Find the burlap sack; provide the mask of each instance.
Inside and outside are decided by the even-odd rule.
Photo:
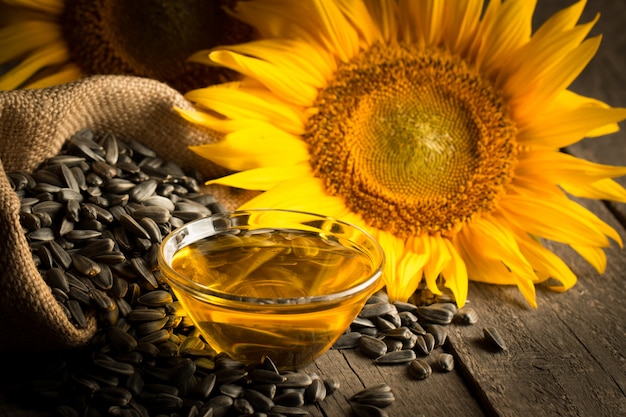
[[[15,170],[31,171],[47,158],[57,154],[66,140],[74,133],[83,128],[114,133],[127,138],[135,138],[147,144],[160,154],[184,167],[195,168],[208,178],[224,174],[224,169],[201,159],[186,148],[190,145],[213,142],[218,138],[216,134],[187,122],[174,111],[174,107],[188,108],[193,107],[180,93],[157,81],[128,76],[94,76],[73,83],[45,89],[0,92],[0,239],[0,350],[38,350],[74,347],[85,343],[93,334],[96,329],[95,319],[91,316],[88,328],[81,330],[72,325],[58,305],[33,263],[28,243],[19,222],[20,201],[10,186],[6,173]],[[214,194],[229,208],[233,208],[246,199],[246,195],[213,189]]]

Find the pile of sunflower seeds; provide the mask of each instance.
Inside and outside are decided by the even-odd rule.
[[[416,303],[408,302],[390,302],[385,291],[379,291],[371,297],[352,324],[333,346],[334,349],[357,349],[363,354],[372,359],[374,363],[381,366],[400,365],[408,365],[409,372],[413,377],[421,380],[429,377],[435,369],[442,372],[450,372],[454,367],[454,359],[452,355],[443,351],[442,347],[446,343],[448,336],[447,326],[453,323],[468,325],[476,323],[478,319],[475,310],[470,307],[458,309],[455,303],[440,297],[427,300],[416,300]],[[415,294],[426,294],[428,291],[419,291]],[[497,333],[495,329],[491,328],[492,333]]]
[[[90,315],[95,316],[98,330],[90,344],[82,350],[62,353],[34,378],[17,389],[46,409],[53,409],[62,417],[89,416],[207,416],[245,415],[304,416],[309,414],[302,406],[319,402],[338,388],[338,382],[302,372],[280,372],[269,359],[256,366],[247,366],[210,350],[157,270],[157,254],[162,238],[172,230],[188,221],[225,210],[213,196],[201,193],[196,175],[186,173],[178,166],[157,156],[155,152],[136,140],[122,141],[110,134],[98,135],[85,129],[72,136],[59,154],[49,159],[34,172],[12,172],[7,175],[21,201],[20,219],[31,248],[34,261],[56,300],[76,327],[86,327]]]

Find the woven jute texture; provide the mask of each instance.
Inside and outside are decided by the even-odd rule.
[[[148,145],[160,155],[186,168],[196,169],[207,179],[226,174],[225,170],[202,159],[188,150],[188,146],[214,142],[220,138],[215,133],[185,121],[174,109],[178,107],[188,109],[193,107],[181,94],[162,83],[144,78],[106,75],[90,77],[69,84],[43,89],[0,92],[0,351],[29,350],[48,350],[75,347],[86,343],[96,330],[96,320],[90,316],[87,329],[78,329],[70,322],[55,300],[32,260],[28,242],[19,222],[20,200],[12,189],[6,173],[19,170],[31,172],[46,159],[57,154],[71,135],[82,129],[112,133],[122,138],[134,138]],[[248,197],[244,194],[232,193],[228,190],[213,193],[231,210]]]

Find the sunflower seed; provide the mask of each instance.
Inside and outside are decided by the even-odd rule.
[[[288,378],[272,370],[262,369],[252,369],[249,374],[250,380],[255,383],[268,384],[284,383]]]
[[[448,335],[448,330],[443,326],[434,324],[427,327],[428,331],[434,338],[434,347],[439,347],[443,345],[447,339]]]
[[[173,298],[171,293],[167,291],[163,290],[154,290],[156,291],[151,291],[144,294],[137,299],[137,302],[143,305],[155,307],[159,307],[173,302]]]
[[[113,405],[126,406],[130,401],[133,395],[126,389],[121,387],[113,386],[101,388],[94,392],[94,400],[102,402],[109,405]]]
[[[374,359],[374,362],[379,365],[383,365],[404,364],[416,359],[416,353],[412,350],[399,350],[397,351],[389,352]]]
[[[71,230],[64,234],[65,238],[71,241],[75,241],[75,242],[88,240],[98,238],[102,236],[102,232],[97,230],[82,230],[76,229],[78,230]]]
[[[130,352],[137,348],[138,343],[136,339],[132,335],[125,331],[117,327],[113,326],[108,328],[108,335],[111,341],[113,347],[118,350],[124,352]]]
[[[462,324],[467,325],[475,324],[478,320],[478,315],[474,309],[470,307],[463,307],[456,312],[455,318],[458,322]]]
[[[366,335],[362,335],[360,339],[359,348],[365,355],[371,358],[376,358],[383,355],[387,352],[387,345],[381,340],[371,336]]]
[[[70,312],[72,317],[75,321],[78,328],[87,328],[87,319],[81,306],[78,301],[72,299],[68,299],[65,304]]]
[[[422,306],[418,307],[417,312],[418,317],[429,323],[446,325],[450,323],[455,313],[449,309],[445,307],[440,307],[439,304],[434,304],[429,306]]]
[[[411,338],[412,332],[406,327],[401,327],[397,328],[394,328],[380,332],[386,337],[393,338],[401,340],[407,340]]]
[[[333,345],[333,349],[351,349],[359,347],[360,343],[361,333],[357,332],[349,332],[341,335],[338,339]]]
[[[326,398],[327,394],[327,382],[320,379],[314,379],[311,384],[306,388],[304,393],[307,404],[314,404],[322,401]]]
[[[349,399],[353,403],[367,404],[382,408],[389,406],[395,401],[395,397],[390,386],[386,382],[368,387],[358,392]]]
[[[485,340],[491,347],[500,351],[507,351],[507,346],[504,340],[498,331],[495,327],[488,326],[483,328],[484,338]]]
[[[67,293],[71,289],[67,278],[63,270],[59,268],[52,268],[45,272],[45,280],[47,284],[51,287],[58,288]]]
[[[447,353],[441,353],[438,357],[437,362],[438,364],[440,369],[445,372],[449,372],[453,370],[454,366],[454,359],[452,355]]]
[[[386,302],[379,302],[381,303],[367,304],[365,305],[359,314],[360,317],[365,318],[371,318],[384,315],[385,314],[398,312],[395,306]]]
[[[283,406],[294,407],[302,407],[305,403],[304,392],[300,391],[289,391],[277,396],[273,400],[274,404]]]
[[[297,407],[293,407],[278,405],[274,405],[268,412],[273,413],[276,415],[283,415],[289,417],[297,417],[308,416],[309,414],[307,410]]]
[[[430,365],[425,361],[420,359],[416,359],[409,363],[409,371],[411,375],[418,379],[425,379],[429,377],[432,373],[432,369]]]

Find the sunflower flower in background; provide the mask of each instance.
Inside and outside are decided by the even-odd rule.
[[[175,0],[39,0],[0,0],[0,64],[16,64],[0,78],[0,90],[44,87],[72,81],[85,75],[104,74],[122,74],[146,77],[162,81],[181,91],[185,91],[235,79],[236,73],[223,67],[211,67],[187,61],[188,56],[198,51],[220,45],[250,41],[254,36],[254,30],[249,26],[231,17],[224,8],[230,7],[233,0],[195,0],[182,2]]]
[[[559,150],[586,137],[615,133],[626,112],[566,89],[594,56],[601,38],[586,38],[597,19],[578,25],[585,2],[580,1],[552,16],[532,34],[531,19],[537,2],[529,0],[484,1],[344,0],[258,0],[237,4],[237,17],[257,28],[262,40],[214,49],[207,55],[193,57],[210,65],[220,64],[246,76],[237,82],[191,91],[185,96],[196,104],[197,111],[182,111],[183,117],[226,134],[221,142],[192,148],[197,154],[237,172],[210,183],[264,191],[241,206],[293,209],[322,213],[360,225],[374,235],[385,249],[388,260],[384,276],[390,299],[407,300],[423,280],[430,291],[438,295],[447,287],[461,307],[466,301],[468,280],[517,286],[531,306],[536,306],[535,284],[553,279],[551,288],[564,291],[574,285],[577,277],[561,259],[541,244],[544,239],[568,244],[602,273],[607,261],[603,250],[612,240],[622,245],[618,232],[568,196],[626,202],[626,191],[611,178],[626,175],[626,168],[597,164],[563,153]]]

